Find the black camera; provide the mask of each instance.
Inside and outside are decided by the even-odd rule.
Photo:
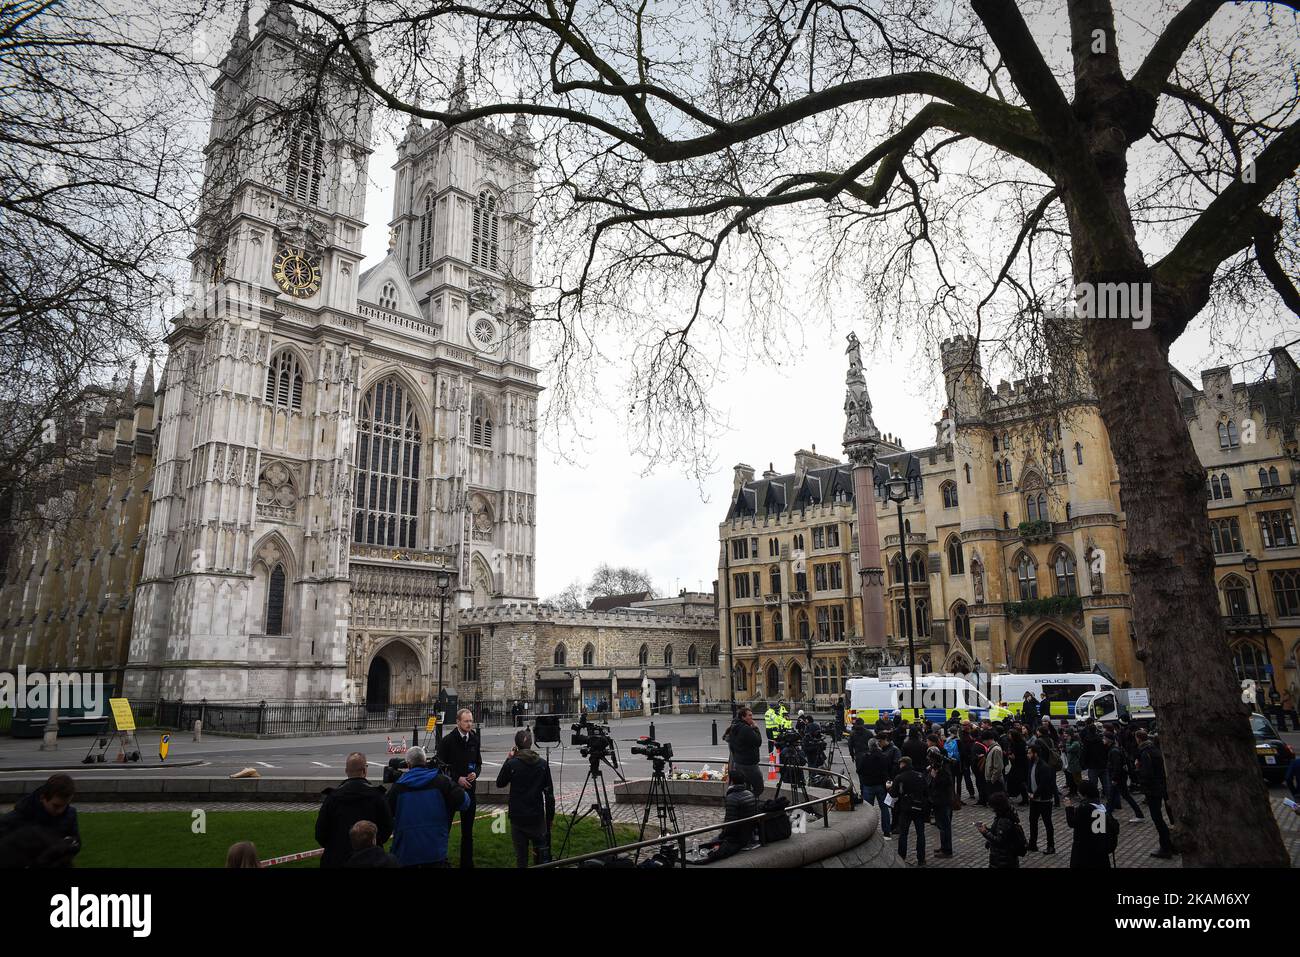
[[[571,725],[572,732],[571,745],[580,747],[580,753],[582,757],[596,760],[608,758],[613,764],[617,765],[617,758],[609,726],[589,722],[584,717],[579,723]]]
[[[630,749],[632,754],[643,755],[649,759],[656,760],[671,761],[673,757],[673,751],[672,744],[668,742],[660,743],[648,737],[639,737],[640,746],[634,746]]]

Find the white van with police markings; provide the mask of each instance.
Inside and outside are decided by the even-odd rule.
[[[919,700],[913,702],[911,678],[901,676],[884,679],[866,677],[852,678],[846,684],[847,698],[846,720],[850,725],[857,716],[870,726],[882,715],[889,716],[901,711],[905,719],[943,723],[953,716],[977,721],[987,717],[997,721],[1011,713],[991,703],[987,697],[963,677],[955,675],[918,674],[917,687]]]
[[[1091,673],[995,674],[990,680],[990,696],[1016,714],[1021,713],[1025,692],[1033,692],[1036,701],[1041,701],[1042,693],[1046,691],[1049,704],[1049,717],[1056,722],[1072,720],[1075,716],[1075,706],[1080,696],[1088,692],[1115,691],[1115,684],[1103,674]]]

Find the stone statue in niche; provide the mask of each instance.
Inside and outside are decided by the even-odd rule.
[[[971,570],[974,593],[974,599],[976,604],[984,604],[985,598],[983,568],[977,553],[972,557],[971,566]]]

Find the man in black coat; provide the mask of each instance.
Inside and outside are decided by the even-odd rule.
[[[74,781],[68,774],[56,773],[48,778],[44,785],[21,799],[12,811],[0,818],[0,868],[47,868],[70,867],[81,846],[77,813],[71,802],[75,793]]]
[[[925,866],[925,825],[927,805],[927,784],[925,778],[912,768],[910,759],[904,756],[900,762],[900,771],[891,783],[889,789],[895,799],[895,831],[898,836],[898,853],[905,861],[907,854],[909,827],[914,827],[917,838],[917,866]]]
[[[1088,718],[1080,734],[1082,749],[1082,761],[1087,779],[1098,785],[1100,792],[1104,794],[1109,791],[1108,758],[1108,749],[1105,744],[1101,730],[1093,718]]]
[[[1053,802],[1056,796],[1055,772],[1050,765],[1049,751],[1046,744],[1035,743],[1029,750],[1029,760],[1025,782],[1030,801],[1030,821],[1029,850],[1037,851],[1038,826],[1040,821],[1044,824],[1046,841],[1045,854],[1055,854],[1054,829],[1052,815]]]
[[[739,822],[760,812],[754,794],[744,782],[739,780],[733,780],[729,783],[724,802],[724,822]],[[719,846],[707,856],[706,863],[732,856],[754,842],[756,823],[732,823],[721,831]]]
[[[1150,856],[1165,859],[1173,857],[1173,847],[1169,829],[1162,815],[1161,808],[1167,797],[1167,780],[1163,756],[1154,739],[1149,738],[1146,731],[1138,730],[1135,735],[1138,744],[1137,761],[1138,773],[1148,810],[1158,832],[1159,848]]]
[[[511,826],[511,836],[516,856],[516,868],[528,867],[528,851],[531,843],[535,851],[538,863],[550,862],[550,834],[556,809],[554,789],[548,762],[533,750],[533,739],[530,731],[525,729],[516,733],[514,745],[496,780],[497,788],[509,788],[507,811]]]
[[[482,768],[481,748],[479,735],[474,731],[472,712],[466,707],[457,712],[456,726],[444,735],[437,748],[438,759],[448,768],[448,774],[470,797],[469,807],[460,811],[461,843],[460,868],[465,869],[473,868],[473,829],[476,812],[475,782]]]
[[[339,868],[345,866],[353,851],[350,834],[354,825],[361,821],[372,821],[377,829],[376,845],[384,845],[392,835],[392,819],[385,798],[385,788],[371,785],[366,776],[367,768],[367,757],[358,751],[347,755],[345,766],[346,781],[338,787],[330,790],[321,805],[315,825],[316,840],[325,852],[319,865],[323,868]]]
[[[751,709],[740,705],[734,722],[723,735],[729,746],[730,780],[748,785],[756,800],[764,789],[764,778],[759,766],[762,738]]]

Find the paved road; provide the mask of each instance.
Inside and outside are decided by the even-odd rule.
[[[201,743],[192,742],[190,734],[172,733],[169,760],[200,760],[194,767],[159,766],[155,757],[159,731],[141,731],[137,737],[148,766],[125,769],[120,765],[79,765],[93,739],[87,737],[61,739],[58,752],[41,752],[39,739],[0,738],[0,776],[30,778],[43,776],[41,771],[7,769],[77,766],[78,775],[129,774],[208,777],[225,776],[247,767],[256,768],[262,777],[291,777],[341,775],[346,754],[360,749],[375,768],[386,765],[386,732],[335,736],[250,740],[206,736]],[[716,767],[726,761],[726,744],[711,745],[713,715],[660,716],[654,719],[657,739],[673,743],[676,758],[692,769],[697,761],[709,761]],[[642,778],[649,775],[649,764],[643,757],[629,753],[638,736],[648,734],[650,721],[643,719],[624,719],[611,725],[611,732],[617,742],[625,775]],[[551,749],[550,759],[557,777],[584,776],[589,764],[569,742],[570,732],[566,725],[561,747]],[[514,728],[494,728],[483,731],[484,763],[489,770],[499,767],[513,743]],[[409,730],[391,734],[394,741],[411,738]],[[720,735],[725,728],[725,718],[717,715]],[[421,744],[427,743],[421,730]]]

